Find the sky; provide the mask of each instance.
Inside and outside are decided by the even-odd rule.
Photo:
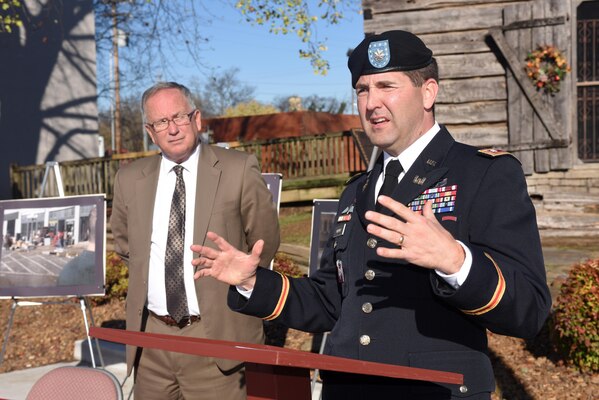
[[[255,88],[254,95],[255,99],[263,103],[271,103],[278,97],[285,97],[293,95],[304,97],[315,95],[326,97],[334,97],[349,104],[352,99],[352,92],[350,74],[347,68],[347,51],[355,47],[363,38],[363,17],[356,11],[344,10],[344,17],[338,25],[318,24],[316,33],[319,40],[326,39],[328,50],[323,55],[329,62],[330,68],[326,77],[315,74],[309,60],[299,58],[299,50],[302,46],[300,39],[293,33],[286,35],[277,35],[270,33],[267,26],[256,26],[244,21],[240,13],[231,6],[222,6],[219,10],[214,12],[217,16],[211,25],[201,29],[203,34],[210,39],[210,45],[203,54],[203,62],[212,67],[224,70],[234,67],[239,69],[237,77],[241,82]],[[191,85],[193,81],[201,81],[205,78],[191,62],[181,63],[177,68],[177,80],[184,84]],[[106,100],[100,100],[100,107],[107,107]],[[106,61],[99,57],[98,62]]]

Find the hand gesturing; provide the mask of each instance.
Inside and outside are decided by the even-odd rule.
[[[217,245],[218,250],[206,246],[196,245],[191,245],[191,250],[200,255],[198,258],[193,259],[192,263],[196,268],[194,279],[206,276],[210,276],[218,280],[231,285],[239,286],[249,291],[254,286],[256,270],[259,264],[261,255],[264,245],[264,240],[257,240],[249,255],[237,249],[220,236],[213,232],[208,232],[206,237]]]

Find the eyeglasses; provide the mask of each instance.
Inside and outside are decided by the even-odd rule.
[[[155,122],[147,124],[152,127],[155,132],[159,132],[168,129],[171,120],[175,125],[180,126],[189,125],[192,115],[198,110],[194,109],[194,110],[187,114],[178,115],[171,119],[167,118],[164,118]]]

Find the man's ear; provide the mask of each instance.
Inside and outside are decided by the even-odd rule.
[[[196,125],[198,131],[201,131],[202,125],[201,117],[201,113],[200,110],[197,110],[194,114],[194,121]]]
[[[439,87],[437,81],[431,78],[426,81],[422,86],[423,101],[423,105],[426,110],[431,110],[435,103]]]
[[[149,136],[154,144],[156,144],[156,141],[154,137],[154,133],[150,127],[146,125],[144,125],[146,131]]]

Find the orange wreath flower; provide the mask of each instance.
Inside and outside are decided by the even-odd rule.
[[[538,49],[529,53],[526,59],[526,66],[525,68],[527,75],[531,80],[536,88],[552,95],[560,91],[560,83],[571,69],[562,53],[554,46],[547,45],[537,47]]]

